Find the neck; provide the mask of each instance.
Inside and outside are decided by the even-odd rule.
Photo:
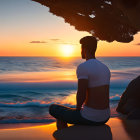
[[[88,56],[86,57],[86,61],[90,59],[96,59],[95,54],[94,56],[92,55],[93,56]]]

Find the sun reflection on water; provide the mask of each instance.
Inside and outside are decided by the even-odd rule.
[[[76,104],[76,93],[73,93],[71,94],[65,98],[63,98],[65,99],[60,102],[63,104],[77,105]]]

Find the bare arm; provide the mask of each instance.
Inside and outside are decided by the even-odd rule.
[[[78,88],[76,97],[77,105],[76,104],[76,109],[80,110],[86,98],[86,93],[88,86],[88,79],[79,79],[78,82]]]

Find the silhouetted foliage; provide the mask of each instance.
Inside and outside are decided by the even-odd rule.
[[[41,4],[50,8],[50,12],[56,15],[57,16],[63,17],[65,21],[66,22],[75,27],[77,30],[82,31],[86,31],[90,33],[101,40],[105,40],[109,42],[111,42],[115,40],[121,42],[129,42],[133,40],[133,35],[137,33],[140,28],[140,20],[138,23],[136,22],[139,21],[135,18],[133,18],[133,14],[137,13],[138,16],[140,11],[133,12],[134,10],[133,9],[137,10],[136,6],[139,6],[140,4],[139,0],[31,0],[34,1],[38,2]],[[133,23],[134,22],[138,24],[137,25]]]

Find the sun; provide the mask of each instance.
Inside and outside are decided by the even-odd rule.
[[[62,56],[67,57],[69,57],[73,55],[74,50],[74,46],[69,44],[65,44],[67,45],[64,44],[62,45],[61,46],[61,50],[60,50],[62,54]]]

